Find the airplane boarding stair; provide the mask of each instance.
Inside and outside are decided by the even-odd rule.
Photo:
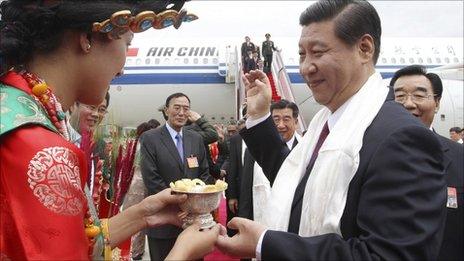
[[[277,101],[281,99],[285,99],[292,102],[296,103],[291,81],[287,72],[282,58],[281,51],[275,51],[274,54],[273,61],[271,67],[271,71],[267,74],[269,79],[270,79],[273,90],[272,100]],[[307,127],[303,117],[299,114],[298,121],[299,126],[298,130],[301,134]]]

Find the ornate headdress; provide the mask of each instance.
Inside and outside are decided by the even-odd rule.
[[[132,14],[129,10],[117,11],[108,19],[102,22],[96,22],[93,24],[92,31],[107,34],[109,39],[118,39],[123,34],[129,30],[135,33],[142,32],[152,27],[156,29],[162,29],[173,25],[177,30],[182,23],[183,22],[189,22],[198,19],[196,15],[188,13],[184,10],[179,11],[173,10],[167,10],[157,14],[152,11],[144,11],[134,16]]]

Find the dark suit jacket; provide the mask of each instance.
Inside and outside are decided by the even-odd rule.
[[[161,127],[147,131],[141,135],[140,139],[141,149],[140,147],[141,159],[141,173],[149,195],[155,194],[169,187],[169,183],[184,178],[191,178],[189,179],[199,178],[208,183],[213,183],[213,178],[209,175],[205,149],[203,141],[200,135],[190,130],[183,130],[184,159],[184,163],[182,163],[175,145],[165,125]],[[148,236],[155,238],[175,238],[182,231],[178,228],[171,225],[167,225],[158,228],[148,229]],[[196,168],[189,168],[186,159],[192,155],[196,157],[200,166]]]
[[[242,139],[240,135],[236,134],[229,138],[229,156],[227,173],[226,180],[228,184],[228,188],[226,191],[226,195],[227,199],[239,199],[240,185],[240,178],[242,174],[242,165],[243,167],[242,158]]]
[[[253,220],[253,195],[252,191],[253,187],[254,166],[255,162],[247,147],[245,151],[242,164],[242,139],[240,135],[236,135],[231,138],[230,159],[230,172],[228,176],[233,185],[229,185],[229,189],[232,188],[229,192],[229,197],[238,199],[238,212],[237,216]],[[298,143],[298,142],[295,138],[293,145],[294,148]]]
[[[458,208],[447,208],[447,215],[444,236],[438,260],[464,260],[464,228],[463,224],[464,218],[464,196],[463,192],[464,174],[464,165],[463,145],[462,145],[447,138],[437,135],[438,138],[442,145],[445,156],[444,158],[445,176],[447,186],[450,187],[455,188],[457,192],[457,196]]]
[[[230,144],[230,154],[229,171],[227,176],[229,185],[228,199],[238,199],[238,211],[237,216],[249,219],[253,219],[252,185],[253,183],[253,168],[255,162],[248,150],[249,149],[245,149],[242,163],[242,137],[238,134],[231,137]]]
[[[400,105],[394,102],[392,92],[375,118],[364,134],[358,169],[349,186],[346,204],[341,220],[341,236],[333,233],[304,238],[292,233],[277,231],[267,231],[263,239],[261,251],[262,259],[293,260],[417,260],[436,259],[442,239],[446,211],[444,206],[446,199],[445,182],[443,172],[443,153],[439,142],[433,133]],[[242,130],[241,134],[246,142],[251,153],[261,166],[272,183],[277,172],[289,151],[285,144],[280,140],[272,119],[268,118],[265,122],[259,124],[249,130]]]
[[[246,42],[243,42],[241,46],[241,54],[242,58],[245,58],[247,56],[247,52],[250,51],[254,51],[256,47],[251,41],[249,45],[248,46]]]

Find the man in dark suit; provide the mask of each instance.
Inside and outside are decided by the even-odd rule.
[[[184,94],[180,93],[176,93],[171,95],[166,99],[165,110],[168,119],[164,126],[146,132],[140,137],[141,153],[141,171],[143,179],[149,195],[155,194],[164,189],[169,187],[169,183],[184,178],[194,179],[199,178],[208,183],[213,183],[212,177],[209,175],[208,166],[204,144],[200,135],[191,130],[187,130],[183,128],[187,121],[190,108],[190,99]],[[158,228],[148,229],[147,233],[151,260],[164,260],[174,244],[177,237],[181,232],[180,228],[170,225],[166,225]]]
[[[243,141],[239,134],[231,138],[230,171],[228,176],[229,184],[229,208],[237,210],[236,216],[252,220],[254,219],[253,196],[254,173],[255,161]],[[285,100],[281,100],[272,104],[271,109],[272,117],[275,124],[282,139],[287,145],[290,150],[298,144],[299,135],[295,132],[298,125],[298,119],[299,109],[295,103]]]
[[[464,260],[464,228],[463,224],[464,216],[463,205],[464,201],[463,188],[464,179],[463,170],[464,172],[463,161],[464,158],[462,145],[435,133],[441,143],[444,154],[445,177],[447,185],[448,198],[446,206],[447,208],[447,215],[444,235],[438,260]],[[395,94],[395,100],[401,104],[411,113],[420,119],[425,126],[429,128],[434,132],[432,125],[434,117],[439,110],[443,89],[442,81],[438,75],[433,73],[428,73],[425,67],[420,65],[412,65],[403,68],[395,73],[390,82]]]
[[[272,61],[273,57],[273,51],[277,51],[277,49],[274,45],[274,42],[270,40],[271,35],[268,33],[266,33],[265,36],[266,40],[262,43],[262,48],[261,48],[263,59],[264,57],[264,66],[263,71],[266,73],[270,72],[271,70]]]
[[[247,67],[246,66],[246,60],[248,57],[249,52],[252,52],[256,50],[256,48],[255,44],[250,41],[250,37],[249,36],[245,36],[245,42],[242,43],[241,48],[241,53],[243,69],[245,71]]]
[[[295,173],[284,173],[294,164],[299,167],[300,181],[288,193],[291,202],[279,202],[291,206],[283,212],[288,217],[288,232],[268,230],[255,222],[238,218],[231,220],[229,226],[240,231],[232,238],[219,236],[217,246],[224,251],[241,256],[283,260],[424,260],[437,258],[444,228],[446,193],[443,172],[443,153],[439,142],[433,133],[395,101],[393,95],[382,82],[380,74],[375,71],[375,64],[379,56],[381,32],[380,19],[375,9],[366,1],[342,1],[329,0],[317,2],[305,10],[300,17],[300,23],[303,27],[299,44],[300,50],[300,71],[318,103],[326,106],[315,117],[309,126],[309,131],[290,156],[288,147],[281,141],[269,115],[269,103],[271,96],[269,80],[262,72],[254,71],[244,77],[247,93],[248,120],[247,127],[241,134],[251,152],[275,188],[287,176]],[[333,212],[303,211],[313,209],[315,204]],[[314,195],[320,200],[308,205],[307,195]],[[318,189],[326,183],[335,185],[328,191]],[[285,160],[287,156],[300,162]],[[336,160],[326,155],[339,156]],[[278,171],[283,163],[283,171]]]

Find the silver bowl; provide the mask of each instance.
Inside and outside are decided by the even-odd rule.
[[[213,218],[211,214],[212,211],[218,208],[223,190],[222,191],[210,192],[175,192],[188,195],[187,200],[180,204],[180,209],[188,213],[187,217],[183,219],[183,224],[182,228],[186,229],[185,228],[196,222],[200,223],[200,229],[205,229],[213,227],[216,223]]]

